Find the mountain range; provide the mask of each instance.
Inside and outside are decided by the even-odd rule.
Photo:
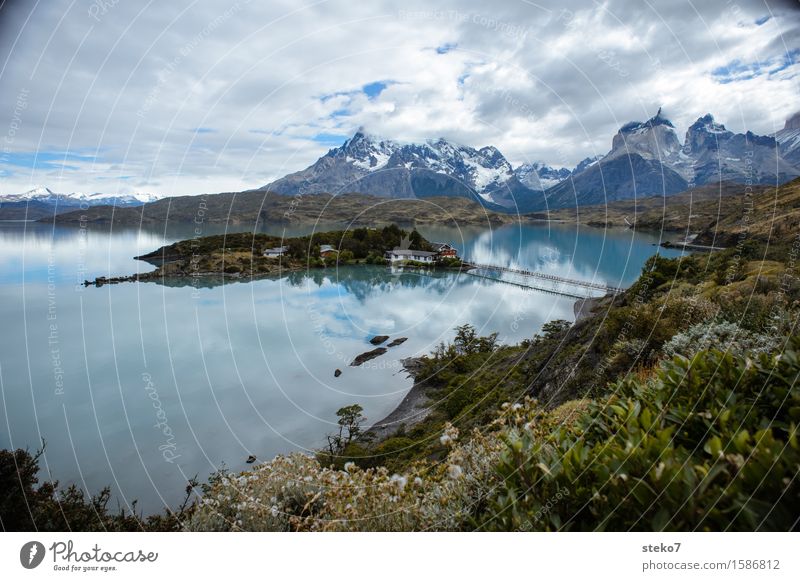
[[[11,220],[34,220],[60,213],[100,206],[129,207],[135,207],[156,201],[162,197],[155,194],[145,193],[119,194],[111,194],[97,193],[87,194],[78,192],[68,193],[56,193],[46,187],[40,186],[23,193],[4,195],[0,196],[0,219]]]
[[[363,193],[390,198],[475,197],[486,206],[513,207],[516,197],[529,195],[531,189],[522,183],[510,164],[497,148],[489,146],[477,150],[470,147],[451,143],[444,139],[431,140],[420,143],[402,144],[372,136],[361,130],[339,147],[332,149],[308,168],[288,175],[260,189],[287,195],[328,193],[336,195],[343,193]]]
[[[537,212],[653,196],[668,196],[701,186],[727,183],[777,185],[800,176],[800,111],[786,120],[784,128],[770,136],[730,132],[710,114],[699,117],[687,130],[681,142],[673,123],[659,111],[648,121],[625,123],[612,138],[607,154],[585,159],[572,169],[551,167],[541,162],[514,167],[495,146],[476,148],[453,143],[442,138],[418,143],[402,143],[374,136],[361,129],[339,147],[333,148],[307,168],[285,176],[252,192],[270,192],[284,196],[326,194],[336,196],[348,193],[391,199],[465,198],[479,202],[485,208],[500,212]],[[58,194],[41,187],[22,194],[0,196],[0,219],[39,219],[81,208],[106,206],[132,208],[157,201],[161,196],[150,194]]]
[[[329,193],[362,193],[389,198],[466,197],[475,199],[488,208],[506,211],[531,211],[602,203],[616,200],[657,195],[671,195],[697,186],[726,182],[776,185],[800,176],[800,112],[787,120],[784,129],[771,136],[761,136],[748,132],[739,134],[729,131],[710,114],[700,117],[688,128],[682,143],[672,122],[659,112],[645,122],[631,122],[622,126],[612,140],[611,149],[604,155],[584,160],[574,169],[553,168],[541,163],[513,167],[497,148],[489,146],[480,149],[454,144],[444,139],[430,140],[420,143],[402,144],[373,136],[361,129],[341,146],[330,150],[309,167],[263,186],[261,190],[287,195]]]

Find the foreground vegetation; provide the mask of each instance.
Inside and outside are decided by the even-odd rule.
[[[627,378],[612,386],[611,395],[602,401],[575,401],[550,411],[533,400],[505,406],[497,422],[483,430],[475,430],[460,442],[458,430],[448,424],[434,445],[441,451],[441,462],[417,461],[395,474],[383,467],[365,470],[350,462],[341,470],[323,467],[316,459],[298,454],[282,457],[249,473],[220,479],[187,523],[190,530],[693,530],[793,530],[798,527],[800,450],[796,426],[800,420],[799,359],[800,339],[793,339],[782,356],[763,354],[754,360],[717,351],[702,351],[690,359],[680,357],[665,363],[649,377]]]

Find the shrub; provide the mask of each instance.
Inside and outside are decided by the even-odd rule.
[[[120,508],[115,512],[110,510],[108,506],[111,496],[110,488],[106,487],[96,495],[88,496],[75,485],[59,490],[58,481],[49,481],[39,484],[39,459],[44,453],[44,446],[34,454],[20,448],[14,451],[0,450],[0,523],[4,531],[133,531],[143,530],[162,531],[178,530],[194,508],[189,502],[196,482],[192,480],[187,487],[184,503],[177,511],[170,511],[145,518]],[[136,505],[135,500],[132,504],[134,512]]]
[[[736,323],[723,321],[698,324],[683,332],[676,335],[664,345],[663,350],[666,355],[671,358],[678,355],[688,358],[691,358],[700,351],[716,348],[737,353],[748,351],[759,353],[767,353],[778,348],[782,342],[782,338],[778,336],[761,334],[743,329]]]
[[[504,431],[505,449],[497,466],[503,487],[479,520],[488,529],[517,530],[790,530],[798,529],[800,449],[797,438],[797,424],[800,419],[799,359],[800,339],[794,338],[789,349],[779,357],[762,354],[755,359],[712,351],[698,353],[693,359],[677,358],[664,366],[650,382],[627,378],[614,386],[615,394],[603,403],[593,403],[574,426],[563,426],[551,431],[538,429],[536,408],[527,411],[529,422]]]
[[[353,252],[349,250],[343,250],[338,254],[338,259],[340,263],[345,263],[352,262],[355,257]]]
[[[448,268],[456,268],[461,266],[462,262],[459,258],[451,257],[442,257],[438,262],[439,265]]]
[[[392,474],[385,467],[363,470],[350,462],[341,470],[323,468],[315,458],[301,454],[279,457],[251,472],[235,476],[225,476],[212,487],[186,527],[191,530],[324,531],[347,530],[358,531],[462,530],[469,527],[496,483],[492,467],[498,456],[499,441],[476,432],[468,442],[457,446],[457,432],[449,427],[442,436],[443,445],[452,448],[444,463],[436,466],[421,464],[412,465],[402,474]]]

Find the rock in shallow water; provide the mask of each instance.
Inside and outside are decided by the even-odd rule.
[[[387,352],[387,348],[383,347],[380,347],[361,354],[356,357],[350,364],[350,366],[358,366]]]
[[[406,337],[401,337],[396,339],[395,339],[386,346],[390,347],[394,347],[399,345],[403,343],[409,339]]]
[[[338,377],[337,378],[342,374],[342,371],[341,370],[337,368],[334,373],[334,377]]]
[[[372,337],[369,342],[374,345],[378,345],[386,341],[389,337],[390,336],[384,335],[379,335]]]

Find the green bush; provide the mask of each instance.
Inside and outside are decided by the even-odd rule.
[[[669,259],[665,258],[658,254],[655,254],[646,261],[642,269],[642,275],[631,287],[629,294],[632,296],[639,296],[643,298],[648,298],[653,295],[654,291],[663,285],[674,281],[679,271],[681,264],[681,258]]]
[[[351,262],[355,259],[354,253],[349,250],[343,250],[338,254],[338,259],[340,263],[345,264]]]
[[[45,447],[33,454],[25,450],[0,450],[0,524],[4,531],[163,531],[181,530],[183,520],[189,517],[194,508],[190,502],[196,482],[192,480],[187,487],[184,503],[177,511],[168,510],[163,513],[145,517],[119,507],[115,512],[107,507],[111,499],[110,487],[103,488],[97,495],[88,496],[74,484],[60,490],[58,481],[49,481],[39,484],[39,462]],[[136,510],[136,501],[132,501],[132,510]]]
[[[444,257],[438,261],[438,265],[448,268],[456,268],[461,266],[462,262],[459,258],[449,257]]]
[[[693,359],[678,358],[664,365],[650,381],[627,379],[615,384],[612,397],[601,403],[593,403],[577,423],[547,431],[539,430],[535,419],[502,435],[506,446],[497,467],[503,485],[479,520],[482,527],[498,530],[797,530],[800,511],[800,449],[797,438],[797,425],[800,420],[799,358],[800,341],[797,337],[779,358],[763,354],[753,358],[714,351],[699,352]]]
[[[686,331],[676,335],[664,345],[663,349],[667,356],[672,357],[679,355],[685,357],[693,357],[698,351],[715,348],[736,353],[745,351],[760,352],[771,352],[781,345],[781,337],[777,335],[756,333],[743,329],[736,323],[724,321],[720,322],[713,321],[696,325]]]

